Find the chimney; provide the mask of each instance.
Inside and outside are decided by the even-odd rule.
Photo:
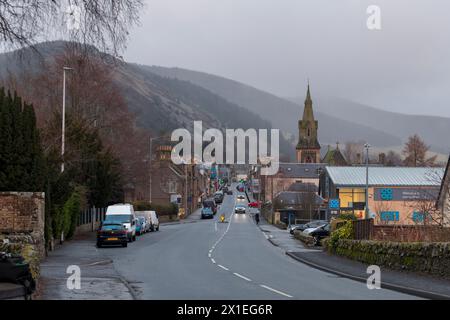
[[[379,164],[385,165],[386,161],[386,154],[384,153],[380,153],[379,156]]]

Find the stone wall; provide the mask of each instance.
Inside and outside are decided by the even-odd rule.
[[[450,243],[429,243],[419,242],[413,243],[397,242],[345,240],[340,238],[334,248],[327,247],[331,253],[372,265],[377,265],[387,267],[391,269],[410,271],[425,273],[443,277],[450,278]]]
[[[22,255],[30,264],[34,276],[38,278],[40,260],[44,258],[45,254],[45,242],[44,238],[45,216],[45,193],[27,193],[5,192],[0,194],[0,251],[4,251]]]

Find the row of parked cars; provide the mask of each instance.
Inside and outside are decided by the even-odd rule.
[[[217,212],[218,205],[223,203],[223,202],[225,195],[233,195],[233,191],[228,188],[228,186],[222,186],[221,189],[214,194],[213,198],[207,199],[203,201],[203,205],[201,213],[201,218],[204,219],[213,219]]]
[[[155,211],[134,211],[132,204],[116,204],[118,205],[108,206],[105,218],[98,230],[97,235],[97,247],[101,247],[107,245],[120,245],[127,248],[128,243],[136,241],[137,236],[153,231],[159,231],[160,226],[158,216]]]
[[[296,232],[301,232],[314,238],[314,245],[320,245],[320,241],[325,238],[330,236],[331,226],[329,222],[325,220],[316,220],[303,224],[294,224],[289,227],[289,231],[292,235]]]

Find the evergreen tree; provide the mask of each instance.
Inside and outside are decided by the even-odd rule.
[[[44,158],[39,138],[39,134],[36,124],[36,119],[33,107],[27,104],[22,105],[22,99],[15,93],[13,97],[10,92],[6,94],[3,88],[0,91],[0,143],[1,147],[0,154],[0,191],[26,191],[35,192],[44,191],[45,178],[45,167]]]

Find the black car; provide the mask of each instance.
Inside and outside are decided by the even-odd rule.
[[[202,208],[201,213],[201,219],[212,219],[214,218],[214,214],[211,208],[207,207],[203,207],[205,208]]]
[[[214,199],[216,204],[220,204],[223,203],[224,195],[223,193],[217,193],[214,195]]]
[[[294,234],[295,230],[301,231],[301,232],[307,229],[312,228],[318,227],[322,225],[324,225],[328,223],[328,221],[322,220],[317,220],[304,224],[300,224],[295,226],[290,229],[290,233],[293,234]]]
[[[214,199],[208,199],[203,201],[203,207],[208,207],[212,209],[214,216],[217,212],[217,207],[216,203]]]
[[[97,233],[97,247],[101,247],[104,245],[120,245],[123,247],[127,247],[128,241],[126,228],[121,224],[103,224],[100,228]]]
[[[315,230],[308,234],[314,238],[314,245],[320,245],[320,242],[322,239],[330,236],[331,225],[329,224],[327,224],[319,227]]]

